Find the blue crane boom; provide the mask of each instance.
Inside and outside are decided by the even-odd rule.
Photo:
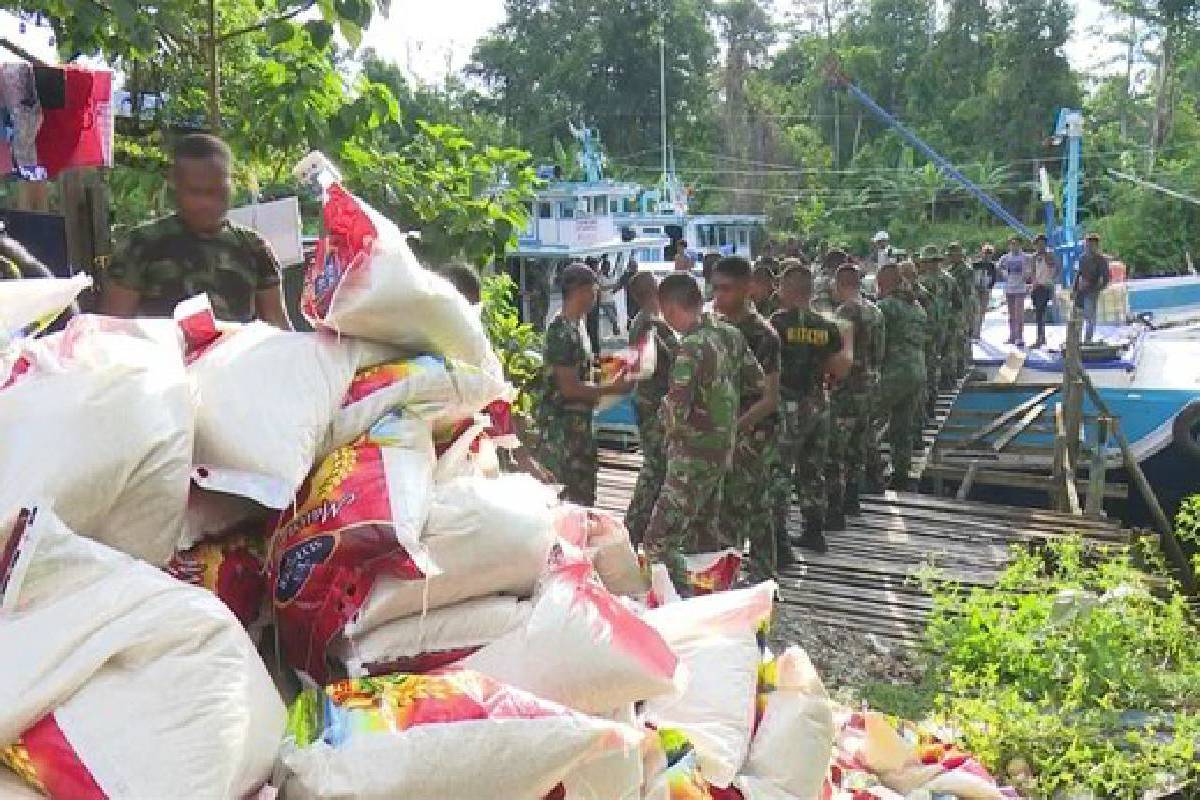
[[[827,67],[827,74],[831,84],[844,90],[860,102],[883,123],[892,129],[935,164],[947,176],[958,183],[1003,222],[1029,240],[1035,235],[1025,224],[961,172],[950,162],[926,143],[890,113],[876,103],[869,95],[856,85],[840,69],[834,60]]]

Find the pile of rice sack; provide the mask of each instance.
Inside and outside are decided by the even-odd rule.
[[[398,228],[336,184],[328,188],[323,239],[301,300],[312,334],[215,322],[202,298],[182,304],[173,320],[123,320],[84,315],[42,339],[28,336],[82,289],[86,280],[0,282],[0,765],[0,794],[67,800],[186,798],[577,800],[799,800],[842,795],[841,776],[868,772],[930,791],[995,788],[973,762],[943,764],[936,775],[909,751],[851,748],[854,737],[872,740],[872,717],[835,726],[834,710],[805,652],[795,647],[773,656],[763,644],[776,586],[733,588],[741,556],[735,551],[692,557],[687,587],[674,587],[663,571],[645,574],[622,523],[609,514],[560,502],[556,491],[523,474],[503,474],[479,454],[491,423],[481,412],[512,397],[474,309],[443,279],[419,265]]]

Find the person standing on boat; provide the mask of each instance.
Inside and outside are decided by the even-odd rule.
[[[1037,331],[1036,341],[1033,346],[1035,349],[1047,346],[1045,328],[1048,308],[1053,299],[1055,290],[1061,275],[1061,265],[1055,253],[1049,249],[1046,235],[1039,233],[1034,238],[1035,253],[1032,259],[1034,276],[1031,297],[1034,306]]]
[[[667,466],[662,488],[655,502],[643,541],[647,565],[663,563],[680,593],[686,596],[692,592],[683,558],[684,553],[709,552],[722,546],[721,509],[724,483],[729,472],[738,431],[740,398],[747,392],[763,391],[764,374],[742,335],[734,327],[703,311],[703,297],[693,276],[677,272],[663,278],[657,293],[664,320],[682,335],[660,411],[663,423]]]
[[[826,478],[828,503],[825,528],[830,531],[845,530],[845,516],[860,514],[859,494],[863,478],[866,445],[874,403],[880,388],[880,369],[884,343],[884,320],[877,306],[862,296],[861,271],[854,264],[843,264],[835,275],[835,295],[840,304],[835,317],[842,329],[848,332],[852,350],[852,364],[848,374],[836,385],[831,398],[831,436]]]
[[[903,282],[899,269],[893,265],[884,265],[876,276],[880,297],[879,308],[884,320],[885,340],[881,374],[881,401],[887,421],[893,471],[892,488],[902,491],[912,490],[910,474],[914,435],[914,424],[917,418],[922,387],[926,385],[925,354],[930,328],[928,318],[908,286]]]
[[[674,270],[690,274],[695,265],[694,260],[687,250],[688,244],[686,240],[680,239],[676,244],[674,259]]]
[[[1085,250],[1080,260],[1074,286],[1074,304],[1083,311],[1084,325],[1084,343],[1090,344],[1093,340],[1096,322],[1099,296],[1111,281],[1111,273],[1109,261],[1100,251],[1100,237],[1096,232],[1089,232],[1085,238]]]
[[[936,402],[943,370],[949,375],[950,367],[947,355],[950,345],[950,331],[953,326],[953,313],[947,277],[941,268],[942,255],[935,245],[926,245],[921,249],[917,262],[919,276],[918,281],[931,298],[930,316],[929,321],[933,348],[929,354],[931,359],[927,365],[927,379],[926,402],[931,416]]]
[[[752,270],[748,260],[736,255],[721,259],[713,269],[713,305],[724,321],[736,328],[747,342],[765,377],[762,387],[743,387],[737,443],[732,466],[722,492],[721,527],[733,546],[739,549],[749,540],[751,563],[759,578],[775,574],[777,555],[770,505],[769,480],[779,455],[776,437],[780,373],[780,338],[773,328],[750,304],[749,291]]]
[[[659,411],[662,400],[667,391],[671,369],[679,343],[679,336],[662,317],[657,297],[658,281],[652,273],[642,271],[629,284],[629,295],[637,301],[639,309],[629,328],[629,341],[633,346],[653,337],[656,352],[655,371],[651,377],[638,383],[633,397],[643,461],[625,519],[631,538],[635,545],[642,540],[666,473],[665,433]]]
[[[951,354],[954,365],[954,374],[959,377],[966,372],[971,363],[971,340],[977,314],[977,300],[974,283],[975,279],[973,268],[966,262],[962,245],[957,241],[951,241],[947,248],[947,262],[946,271],[954,281],[957,288],[962,307],[954,334],[953,348]]]
[[[991,243],[985,243],[981,246],[979,258],[972,265],[974,276],[974,289],[977,301],[973,332],[974,339],[979,339],[981,335],[983,322],[990,305],[992,291],[997,279],[997,272],[995,260],[995,251]]]
[[[780,466],[773,482],[773,507],[777,545],[780,553],[786,553],[792,544],[786,529],[793,492],[802,511],[804,529],[797,546],[821,552],[826,550],[824,535],[827,502],[825,473],[830,433],[830,414],[826,375],[843,378],[852,360],[844,353],[841,329],[832,319],[811,309],[814,281],[810,268],[795,260],[788,259],[780,283],[780,296],[783,308],[771,317],[771,323],[781,339],[781,407]]]
[[[1010,335],[1006,343],[1020,347],[1024,347],[1023,333],[1024,329],[1024,311],[1028,287],[1033,280],[1031,259],[1022,251],[1020,237],[1011,236],[1008,243],[1009,248],[1007,253],[1001,257],[997,266],[999,272],[1004,276]]]
[[[597,450],[592,428],[593,407],[602,396],[624,394],[632,385],[622,376],[609,383],[599,384],[593,381],[593,349],[583,325],[588,314],[596,305],[598,292],[597,276],[586,264],[574,262],[561,272],[562,309],[546,328],[543,357],[544,387],[535,413],[539,436],[538,460],[564,485],[562,498],[586,506],[594,506],[596,488]]]

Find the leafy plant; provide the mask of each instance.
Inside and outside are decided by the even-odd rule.
[[[940,689],[934,704],[936,714],[960,733],[964,744],[990,768],[1032,797],[1051,797],[1063,791],[1089,790],[1099,797],[1137,797],[1150,788],[1200,779],[1200,639],[1184,597],[1170,587],[1159,597],[1123,552],[1088,549],[1075,537],[1034,552],[1019,551],[994,588],[967,589],[952,583],[933,583],[934,607],[926,634],[931,658],[929,680]]]
[[[1176,534],[1185,549],[1192,553],[1193,569],[1200,573],[1200,494],[1185,499],[1181,504],[1176,516],[1175,525]]]
[[[506,377],[519,392],[514,407],[526,414],[532,409],[533,398],[541,377],[541,363],[542,337],[530,324],[519,320],[514,298],[516,285],[509,275],[502,273],[482,277],[482,318],[485,330],[501,362]]]

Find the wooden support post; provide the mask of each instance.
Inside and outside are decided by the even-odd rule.
[[[1054,510],[1061,511],[1065,506],[1064,473],[1065,451],[1065,439],[1062,403],[1056,403],[1054,411],[1055,432],[1054,439],[1054,448],[1050,494]]]
[[[1092,518],[1100,518],[1103,514],[1103,501],[1105,492],[1107,460],[1107,443],[1109,436],[1109,418],[1102,415],[1096,420],[1096,434],[1089,472],[1089,480],[1085,511],[1086,515]]]
[[[966,500],[972,487],[978,472],[979,464],[973,461],[968,467],[967,471],[961,482],[956,495],[956,499],[961,500]]]
[[[1181,585],[1185,593],[1192,597],[1200,597],[1200,588],[1191,564],[1174,533],[1173,526],[1139,464],[1121,427],[1119,418],[1114,416],[1086,374],[1083,379],[1085,389],[1100,412],[1111,419],[1112,433],[1116,439],[1121,451],[1125,468],[1146,503],[1160,535],[1160,540],[1164,553],[1176,571]]]
[[[1067,338],[1064,353],[1064,395],[1065,399],[1064,420],[1068,459],[1073,468],[1079,463],[1079,454],[1082,428],[1083,406],[1083,391],[1082,382],[1084,373],[1080,351],[1082,319],[1073,309],[1068,322]]]

